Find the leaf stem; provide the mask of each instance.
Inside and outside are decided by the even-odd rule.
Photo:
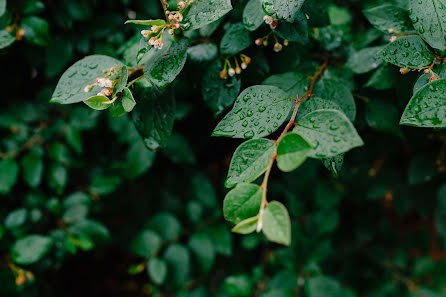
[[[166,4],[167,4],[166,0],[160,0],[160,2],[162,6],[165,17],[168,24],[170,24],[170,23],[167,13],[166,8]]]

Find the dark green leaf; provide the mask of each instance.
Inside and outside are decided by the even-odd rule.
[[[371,24],[376,28],[382,31],[388,33],[389,29],[393,29],[396,31],[403,32],[413,30],[413,27],[408,14],[407,10],[400,8],[400,7],[388,4],[386,4],[364,10],[364,14]]]
[[[250,0],[246,5],[243,11],[243,23],[246,29],[250,31],[254,31],[258,29],[262,24],[264,21],[263,17],[264,19],[265,14],[263,10],[261,1],[257,0]]]
[[[259,186],[252,184],[239,184],[232,190],[227,194],[224,200],[223,205],[223,210],[225,219],[232,222],[236,224],[248,218],[256,216],[260,209],[260,205],[261,203],[263,190]]]
[[[220,53],[224,56],[230,57],[235,55],[249,47],[251,44],[250,33],[247,31],[242,23],[235,23],[230,26],[226,31],[221,41],[220,46]]]
[[[305,1],[306,0],[261,0],[262,2],[263,8],[267,14],[272,15],[277,18],[285,20],[292,23],[295,19]]]
[[[1,161],[0,162],[0,194],[7,194],[11,191],[12,187],[16,184],[18,175],[19,168],[17,164],[14,159],[5,159]]]
[[[280,141],[277,148],[277,164],[280,169],[285,172],[289,172],[299,167],[307,158],[308,153],[311,151],[312,147],[303,137],[297,134],[293,133],[287,133]]]
[[[46,236],[38,235],[28,235],[17,240],[11,247],[11,259],[16,263],[20,265],[27,265],[32,264],[38,261],[44,257],[48,253],[52,246],[53,242],[51,238]]]
[[[157,258],[153,258],[148,261],[147,267],[147,271],[150,278],[155,284],[160,285],[165,281],[167,275],[168,269],[167,264],[164,260]]]
[[[212,23],[218,20],[232,9],[231,0],[209,0],[207,1],[195,1],[191,6],[186,12],[184,16],[183,25],[186,30],[193,30],[198,29],[204,26]]]

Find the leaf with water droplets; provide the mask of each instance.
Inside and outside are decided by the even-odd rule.
[[[0,30],[0,49],[6,48],[7,47],[14,43],[16,40],[15,36],[11,35],[8,31],[4,30]]]
[[[303,117],[293,131],[294,132],[303,136],[313,146],[313,150],[309,152],[309,156],[316,158],[329,158],[348,151],[356,147],[362,146],[363,142],[353,125],[343,113],[337,110],[317,110]]]
[[[277,164],[280,170],[286,172],[290,172],[294,170],[300,166],[307,158],[308,154],[313,147],[300,135],[291,132],[286,134],[281,140],[278,145],[277,150]]]
[[[240,183],[248,183],[253,181],[265,172],[275,152],[275,144],[273,141],[266,139],[252,139],[254,140],[249,140],[243,143],[238,147],[233,156],[229,169],[227,178],[225,184],[227,188],[233,187]]]
[[[362,11],[371,24],[377,29],[387,33],[389,29],[393,29],[400,32],[410,31],[413,30],[413,27],[407,11],[404,9],[393,5],[385,4]]]
[[[308,77],[300,73],[296,72],[288,72],[280,74],[272,75],[262,82],[262,85],[276,86],[286,92],[290,98],[296,98],[302,96],[308,89],[309,82]]]
[[[341,154],[334,156],[335,157],[321,159],[322,162],[325,167],[332,173],[333,177],[337,178],[339,176],[339,172],[341,171],[344,160],[344,155],[346,154]]]
[[[313,97],[305,99],[302,103],[301,103],[296,117],[296,121],[298,121],[306,115],[314,111],[324,109],[334,109],[343,112],[342,108],[336,103],[333,101],[328,100],[320,98],[321,97]]]
[[[272,15],[277,18],[285,20],[289,22],[293,22],[300,11],[305,0],[261,0],[264,11],[269,15]]]
[[[222,136],[236,138],[243,138],[247,139],[254,138],[260,138],[271,134],[279,128],[284,122],[289,114],[294,102],[286,93],[277,87],[273,86],[262,86],[258,85],[247,88],[238,96],[233,108],[216,127],[212,134],[214,136]]]
[[[103,110],[108,109],[111,105],[112,102],[108,97],[100,95],[98,96],[94,96],[84,101],[85,104],[91,108],[95,110]]]
[[[291,242],[291,224],[289,215],[287,210],[285,206],[281,203],[277,201],[271,201],[265,209],[262,217],[263,225],[262,230],[265,235],[270,241],[289,246]]]
[[[329,79],[323,78],[316,83],[313,93],[317,96],[327,100],[333,101],[335,103],[343,110],[345,114],[350,120],[350,121],[354,121],[356,117],[356,104],[353,96],[347,86],[343,85],[339,80]]]
[[[308,28],[308,20],[303,12],[299,12],[296,16],[292,23],[288,22],[279,22],[278,27],[274,31],[277,36],[286,40],[296,42],[300,44],[305,44],[309,41]]]
[[[345,66],[349,68],[355,73],[360,74],[366,73],[378,67],[382,64],[382,59],[377,58],[375,55],[383,49],[383,46],[373,47],[365,48],[359,51],[352,54],[349,58]]]
[[[405,37],[401,37],[387,45],[384,49],[377,54],[377,57],[382,59],[385,61],[395,65],[399,67],[406,67],[411,69],[415,69],[423,67],[431,64],[435,57],[426,44],[419,36],[407,36]]]
[[[116,66],[124,66],[121,62],[111,57],[100,55],[91,55],[93,56],[88,56],[72,65],[62,76],[59,81],[52,97],[51,102],[55,103],[66,104],[76,103],[87,100],[91,97],[95,96],[104,88],[96,86],[93,87],[90,92],[85,92],[84,88],[95,83],[96,78],[105,77],[103,70],[108,70]]]
[[[198,29],[215,21],[219,19],[229,12],[232,8],[231,1],[229,0],[205,0],[201,1],[194,1],[192,5],[187,8],[184,13],[184,19],[182,23],[185,30],[193,30]]]
[[[166,31],[163,36],[164,45],[162,49],[158,49],[154,47],[149,50],[145,57],[146,61],[147,61],[144,67],[144,72],[148,79],[156,86],[162,89],[169,85],[178,75],[184,67],[187,57],[187,51],[189,43],[188,39],[184,38],[176,40]]]
[[[420,127],[430,127],[441,128],[446,127],[446,79],[439,79],[441,80],[434,81],[420,88],[414,95],[409,102],[404,112],[400,122],[401,125],[415,126]]]
[[[261,2],[258,0],[250,0],[246,5],[243,11],[243,23],[246,29],[250,31],[254,31],[258,29],[263,23],[265,14],[263,10]]]
[[[415,28],[424,40],[434,48],[442,51],[446,50],[446,0],[409,0],[409,14]]]
[[[430,73],[423,73],[414,84],[413,92],[415,93],[422,87],[429,83],[430,77],[433,75]],[[446,78],[446,64],[442,64],[440,65],[436,65],[433,70],[434,73],[441,79]]]
[[[199,63],[203,62],[207,62],[214,61],[218,54],[218,48],[216,44],[211,42],[207,43],[201,43],[188,48],[187,53],[188,53],[188,57],[191,61]]]
[[[142,79],[135,84],[134,92],[135,96],[138,100],[138,103],[133,110],[132,115],[133,122],[137,130],[145,143],[146,147],[152,150],[156,150],[166,145],[172,133],[175,116],[175,103],[173,95],[170,89],[163,91],[162,93],[152,86],[145,84]]]
[[[239,184],[232,190],[227,194],[224,200],[223,205],[223,210],[224,216],[226,220],[237,224],[246,219],[256,216],[259,212],[262,199],[262,194],[263,190],[257,185],[253,184]]]
[[[231,25],[226,31],[221,41],[220,46],[220,51],[222,55],[228,57],[233,56],[237,54],[247,48],[251,45],[250,32],[246,29],[242,23],[236,23]]]
[[[206,104],[213,112],[214,116],[218,116],[224,112],[228,108],[232,106],[239,93],[241,86],[241,82],[239,76],[228,77],[228,79],[221,79],[219,75],[223,66],[221,61],[218,60],[212,63],[203,76],[202,85],[202,97]]]

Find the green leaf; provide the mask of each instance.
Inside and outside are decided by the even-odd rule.
[[[232,254],[232,236],[228,229],[226,228],[225,224],[219,224],[221,225],[214,226],[209,229],[208,233],[211,237],[216,253],[220,254],[224,256],[231,256]]]
[[[14,43],[16,39],[15,36],[11,35],[8,31],[4,30],[0,30],[0,49],[6,48],[7,47]]]
[[[7,5],[6,0],[0,0],[0,17],[4,15],[6,11],[6,7]]]
[[[172,240],[176,238],[181,235],[182,228],[180,223],[176,217],[169,213],[160,213],[155,216],[151,218],[145,226],[155,231],[165,240]]]
[[[275,151],[275,144],[273,141],[266,139],[252,139],[254,140],[249,140],[240,145],[235,152],[231,161],[225,186],[229,188],[233,187],[240,183],[248,183],[253,181],[265,172],[270,163]]]
[[[113,102],[109,98],[105,96],[100,95],[98,96],[94,96],[84,101],[85,104],[91,108],[95,110],[104,110],[109,108]]]
[[[274,86],[278,87],[287,93],[290,98],[297,98],[303,96],[309,84],[308,78],[304,75],[300,73],[296,72],[287,72],[281,74],[273,75],[269,77],[262,82],[262,85],[267,85]]]
[[[289,22],[293,22],[300,11],[305,0],[261,0],[264,11],[269,15],[274,15],[276,18],[285,20]]]
[[[198,29],[204,26],[212,23],[216,21],[232,10],[231,0],[208,0],[206,1],[196,1],[186,10],[184,14],[184,18],[182,23],[184,30],[193,30]]]
[[[400,32],[404,32],[414,30],[408,13],[405,9],[393,5],[387,4],[382,5],[365,10],[363,12],[365,16],[372,25],[379,30],[388,33],[388,29],[393,29]]]
[[[142,141],[135,141],[131,146],[127,154],[126,158],[125,167],[126,171],[125,172],[127,177],[131,179],[135,178],[141,175],[147,171],[153,164],[155,157],[155,153],[147,149]]]
[[[143,230],[134,238],[130,244],[130,250],[137,255],[143,257],[149,257],[156,254],[160,248],[162,243],[161,238],[158,234],[150,230]]]
[[[116,66],[123,66],[121,62],[111,57],[100,55],[94,55],[92,56],[88,56],[72,65],[62,76],[59,81],[52,97],[51,102],[65,104],[69,104],[84,101],[96,95],[103,89],[97,86],[93,87],[90,92],[84,92],[85,87],[94,84],[97,78],[104,77],[105,75],[103,70],[107,70]]]
[[[446,79],[442,79],[432,82],[419,89],[413,96],[406,107],[399,124],[404,125],[422,127],[433,127],[437,128],[446,127]]]
[[[354,121],[356,117],[356,104],[352,94],[349,89],[345,85],[334,79],[325,79],[325,78],[318,81],[315,86],[313,93],[317,96],[322,98],[328,100],[335,102],[344,112],[350,121]]]
[[[46,236],[38,235],[28,235],[17,240],[11,247],[11,260],[20,265],[27,265],[32,264],[38,261],[44,257],[50,250],[52,246],[53,242],[51,238]]]
[[[217,58],[218,54],[218,48],[216,44],[212,42],[208,42],[210,43],[201,43],[188,48],[187,53],[190,60],[197,63],[214,61]]]
[[[244,90],[238,97],[233,108],[216,127],[212,134],[214,136],[223,136],[237,138],[246,138],[246,139],[263,137],[271,134],[278,129],[286,119],[294,102],[290,100],[286,93],[274,86],[253,86]]]
[[[335,156],[334,157],[321,159],[321,160],[323,164],[332,174],[335,178],[339,177],[339,174],[342,168],[342,167],[344,160],[344,154],[340,154]]]
[[[64,190],[68,180],[68,173],[67,168],[60,164],[52,164],[50,167],[48,175],[49,181],[49,185],[57,194],[61,194]]]
[[[391,89],[398,81],[400,73],[398,72],[396,68],[390,65],[382,66],[377,69],[371,76],[365,85],[367,87],[373,88],[379,90],[384,90]]]
[[[147,266],[147,272],[151,280],[157,285],[161,285],[165,280],[167,275],[168,270],[167,263],[162,259],[156,258],[152,258],[148,261]]]
[[[223,205],[223,210],[224,216],[226,220],[237,224],[243,220],[256,216],[260,210],[260,206],[262,198],[262,194],[263,190],[257,185],[251,184],[239,184],[232,190],[227,194],[224,200]]]
[[[235,55],[249,47],[251,45],[250,32],[246,29],[242,23],[236,23],[231,25],[226,31],[220,43],[220,53],[224,56],[230,57]]]
[[[128,20],[123,24],[134,24],[138,25],[155,26],[153,25],[160,26],[165,25],[166,21],[161,19],[157,19],[155,20]]]
[[[177,243],[173,243],[167,247],[164,253],[164,258],[169,265],[169,274],[172,274],[167,278],[180,286],[185,283],[190,273],[191,266],[190,255],[188,249],[181,245]]]
[[[366,120],[368,125],[376,130],[385,132],[393,134],[399,137],[403,136],[401,131],[398,125],[400,116],[400,113],[397,108],[393,105],[386,102],[377,100],[372,101],[367,103],[366,108]]]
[[[341,297],[345,296],[344,291],[340,283],[336,280],[332,278],[324,276],[316,276],[308,279],[305,283],[305,290],[306,296],[311,297]]]
[[[17,164],[14,159],[5,159],[1,161],[0,162],[0,194],[4,195],[9,193],[14,185],[16,184],[18,175],[19,168]]]
[[[278,27],[274,31],[279,37],[289,41],[293,41],[301,44],[305,44],[309,42],[308,35],[308,22],[306,17],[301,11],[296,17],[292,23],[288,22],[279,22]]]
[[[42,158],[38,153],[30,152],[22,159],[23,177],[26,183],[33,188],[38,186],[40,183],[42,178],[44,165]]]
[[[318,110],[304,116],[298,123],[293,132],[301,135],[306,139],[307,139],[314,149],[310,151],[309,156],[317,158],[324,158],[333,157],[337,155],[348,151],[356,147],[363,145],[363,141],[357,133],[353,125],[344,114],[336,110]]]
[[[416,93],[420,88],[424,86],[430,82],[430,77],[433,75],[430,73],[422,73],[414,85],[413,92],[414,93]],[[446,78],[446,64],[441,64],[434,67],[433,72],[441,79],[442,79]]]
[[[385,61],[395,65],[399,67],[406,67],[411,69],[415,69],[423,67],[431,64],[435,58],[435,55],[431,52],[429,48],[423,40],[418,36],[407,36],[405,37],[401,37],[387,45],[384,49],[377,54],[377,57],[382,59]]]
[[[224,112],[228,108],[232,106],[239,93],[241,86],[241,82],[239,76],[228,77],[228,79],[221,79],[219,75],[223,67],[222,62],[218,60],[212,63],[203,76],[202,85],[202,97],[206,104],[211,110],[215,116],[218,116]]]
[[[128,80],[128,68],[124,65],[123,67],[122,65],[121,71],[119,71],[117,75],[118,75],[117,78],[114,78],[115,82],[116,81],[113,88],[113,96],[115,96],[119,93],[123,91],[127,84]]]
[[[347,62],[346,67],[350,68],[353,72],[357,74],[361,74],[366,73],[378,67],[382,64],[382,60],[376,57],[377,53],[381,51],[383,48],[381,45],[376,47],[372,47],[366,48],[352,54],[349,58]]]
[[[308,114],[314,111],[324,109],[333,109],[338,110],[342,112],[344,112],[340,106],[336,103],[333,101],[324,99],[317,97],[311,97],[307,99],[306,99],[300,104],[296,119],[297,122],[303,117]]]
[[[307,158],[308,153],[311,151],[312,147],[303,137],[295,133],[287,133],[280,141],[277,148],[277,164],[280,170],[285,172],[289,172],[294,170],[300,166]]]
[[[134,92],[135,96],[138,100],[138,103],[133,110],[132,115],[132,120],[146,147],[152,150],[156,150],[167,145],[169,139],[172,133],[175,117],[175,103],[173,95],[170,89],[160,93],[156,88],[150,87],[146,87],[138,82],[135,86]]]
[[[132,93],[129,88],[125,87],[123,90],[122,99],[122,105],[124,109],[126,112],[130,112],[132,111],[136,104],[135,100]]]
[[[28,216],[28,212],[25,208],[21,208],[13,211],[8,214],[5,219],[4,223],[4,227],[7,229],[11,230],[16,229],[23,226],[25,223]]]
[[[144,72],[147,78],[156,86],[162,89],[168,86],[178,75],[184,67],[187,57],[187,51],[189,44],[188,39],[184,38],[176,40],[166,31],[163,35],[164,44],[162,49],[159,49],[152,47],[145,56],[146,61],[147,61],[144,67]]]
[[[445,8],[446,4],[444,0],[425,0],[421,1],[417,0],[409,0],[409,11],[410,17],[415,28],[424,40],[434,48],[442,51],[446,51],[446,25],[444,21],[446,18],[446,13]]]
[[[30,42],[36,45],[41,46],[46,46],[49,42],[49,26],[47,21],[39,17],[35,16],[30,16],[25,18],[21,21],[20,26],[25,32],[24,38]]]
[[[243,11],[243,23],[246,29],[250,31],[254,31],[258,29],[263,23],[265,14],[263,10],[261,1],[257,0],[249,0],[245,7]]]
[[[84,219],[71,225],[68,230],[72,235],[78,237],[82,237],[91,242],[90,244],[95,243],[100,243],[108,241],[110,238],[110,234],[108,230],[102,223],[92,220],[88,219]]]
[[[276,201],[271,201],[265,209],[262,218],[262,230],[265,235],[270,241],[289,246],[291,243],[291,227],[290,218],[287,210],[285,206],[281,203]]]
[[[244,220],[240,222],[235,226],[231,229],[232,232],[240,234],[245,234],[243,235],[249,234],[255,231],[257,227],[259,217],[257,216],[250,218]]]
[[[188,245],[190,249],[196,257],[201,268],[203,272],[209,272],[213,265],[215,260],[216,255],[215,250],[213,244],[211,240],[207,235],[203,234],[193,234],[189,239]]]

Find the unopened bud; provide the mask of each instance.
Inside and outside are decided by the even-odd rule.
[[[251,62],[251,58],[246,56],[244,60],[244,61],[246,64],[250,64]]]
[[[397,40],[399,38],[395,35],[390,38],[390,42],[393,42]]]
[[[274,46],[274,51],[276,52],[280,52],[282,49],[282,45],[280,43],[276,43]]]
[[[236,67],[235,70],[236,73],[239,74],[243,71],[242,70],[240,67]]]
[[[284,40],[283,44],[284,46],[288,46],[289,45],[289,41],[288,40]]]
[[[169,30],[168,28],[168,32],[170,35],[174,35],[174,31],[171,27]]]
[[[226,70],[222,70],[220,73],[220,78],[223,79],[227,79],[227,76],[228,74]]]
[[[183,18],[182,14],[179,13],[175,15],[175,19],[179,22],[180,22],[184,19]]]
[[[151,36],[151,31],[147,30],[143,30],[142,29],[141,34],[144,38],[149,38],[150,34]]]
[[[276,20],[275,20],[270,24],[272,25],[270,25],[272,29],[276,29],[278,26],[279,22]]]
[[[84,91],[86,93],[91,92],[91,91],[95,85],[96,84],[91,84],[93,85],[89,85],[85,86]]]
[[[184,1],[180,1],[179,3],[178,1],[178,9],[183,10],[186,6],[186,5]]]
[[[409,70],[411,69],[407,68],[403,67],[405,68],[400,68],[400,73],[404,75],[405,74],[409,73],[411,71]]]
[[[263,39],[263,44],[264,46],[268,46],[268,41],[266,38],[264,41]]]
[[[263,39],[261,38],[259,38],[255,40],[255,44],[259,46],[262,45],[263,41]]]
[[[265,15],[264,18],[265,23],[268,24],[272,24],[272,23],[274,20],[271,16],[267,15]]]
[[[155,44],[156,40],[153,36],[152,38],[150,38],[148,43],[150,43],[148,44],[153,46]]]
[[[392,29],[388,29],[388,33],[391,34],[395,34],[396,33],[395,29],[391,28]]]
[[[23,273],[19,273],[21,274],[18,274],[15,280],[17,286],[21,286],[22,285],[26,282],[26,278],[24,274]]]
[[[96,95],[101,96],[106,96],[108,97],[113,95],[113,89],[109,88],[104,88],[101,92]]]
[[[170,21],[174,20],[175,16],[173,14],[169,14],[168,19]]]
[[[163,47],[163,41],[160,39],[159,39],[155,41],[154,46],[155,48],[162,49]]]
[[[433,75],[429,78],[429,82],[435,81],[439,79],[439,77],[438,76],[434,74],[435,75]]]
[[[247,68],[248,67],[247,63],[243,62],[242,64],[241,62],[241,67],[243,70]]]
[[[231,76],[231,77],[235,75],[236,73],[234,69],[232,68],[231,67],[228,71],[229,76]]]
[[[158,32],[160,28],[160,26],[154,25],[151,27],[151,31],[154,33],[158,33]]]
[[[178,22],[177,22],[172,26],[176,29],[179,30],[181,28],[181,24]]]

